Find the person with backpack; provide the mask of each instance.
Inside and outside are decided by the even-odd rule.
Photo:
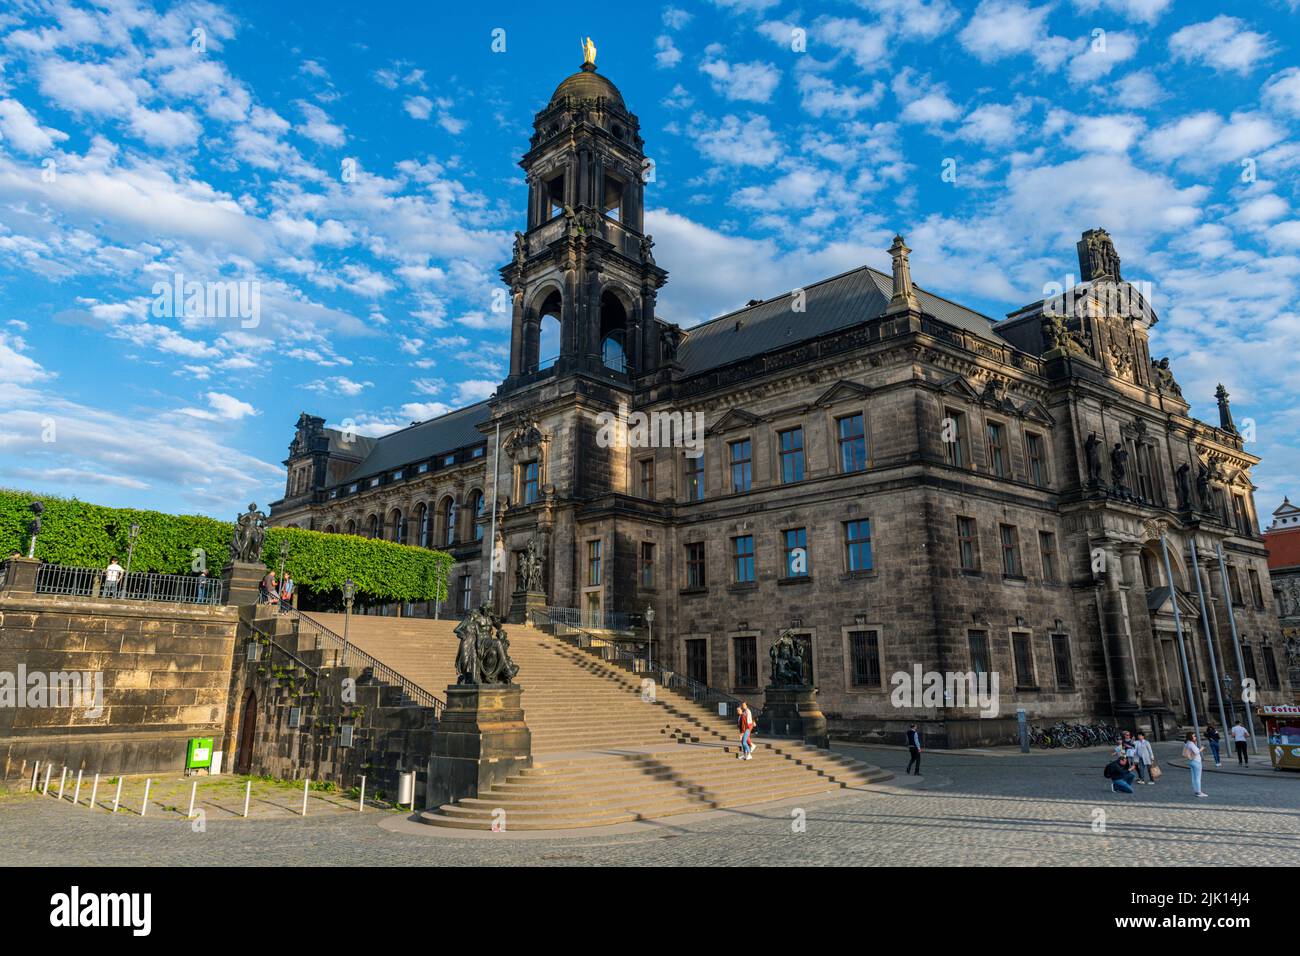
[[[292,602],[294,590],[294,583],[292,578],[288,571],[285,571],[281,582],[279,595],[280,599],[280,613],[284,613],[288,610],[292,609]]]
[[[751,736],[756,724],[755,720],[747,702],[742,701],[739,707],[737,724],[741,734],[740,739],[741,751],[738,755],[738,759],[745,760],[751,760],[753,747]]]
[[[1112,792],[1133,794],[1133,783],[1136,777],[1128,757],[1124,755],[1120,755],[1105,767],[1103,772],[1105,777],[1110,780]]]
[[[909,727],[906,737],[910,757],[906,772],[911,775],[914,764],[916,775],[920,776],[921,760],[921,739],[917,725],[913,723]]]
[[[1211,750],[1216,768],[1221,766],[1220,741],[1220,733],[1212,723],[1207,723],[1205,731],[1205,736]]]

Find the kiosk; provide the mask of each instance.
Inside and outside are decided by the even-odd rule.
[[[1263,719],[1265,726],[1265,734],[1273,767],[1277,770],[1300,771],[1300,706],[1292,705],[1259,706],[1257,713]]]

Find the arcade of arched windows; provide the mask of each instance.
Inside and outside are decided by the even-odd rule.
[[[446,548],[468,545],[483,540],[486,498],[481,487],[476,485],[457,492],[440,491],[426,496],[411,497],[352,514],[326,525],[323,529],[328,533],[354,534],[423,547]]]

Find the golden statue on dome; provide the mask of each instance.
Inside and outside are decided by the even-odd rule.
[[[590,65],[594,67],[597,53],[597,48],[589,36],[582,40],[583,58],[583,66]]]

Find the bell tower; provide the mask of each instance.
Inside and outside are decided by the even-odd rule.
[[[529,150],[520,160],[529,187],[525,230],[516,233],[513,260],[499,272],[511,289],[512,313],[510,371],[501,393],[532,384],[542,378],[579,372],[627,385],[662,365],[663,332],[654,315],[657,292],[668,275],[653,262],[653,238],[644,233],[644,187],[651,165],[645,156],[637,117],[629,112],[617,87],[595,69],[596,46],[588,38],[583,45],[584,61],[578,71],[563,81],[535,119]]]

